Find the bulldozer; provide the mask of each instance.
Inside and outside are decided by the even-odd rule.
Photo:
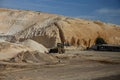
[[[65,53],[64,44],[62,43],[57,43],[57,47],[53,48],[49,50],[49,53],[57,53],[61,54]]]

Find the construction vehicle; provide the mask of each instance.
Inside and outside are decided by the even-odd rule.
[[[106,44],[103,44],[99,45],[95,45],[91,47],[92,50],[101,51],[107,51],[120,52],[120,45],[116,45]]]
[[[49,50],[49,53],[57,53],[61,54],[65,53],[64,44],[62,43],[57,43],[57,47],[53,48]]]

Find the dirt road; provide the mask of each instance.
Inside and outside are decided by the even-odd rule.
[[[7,73],[7,69],[5,74],[5,72],[3,72],[1,77],[3,77],[0,80],[119,80],[120,78],[120,64],[118,63],[120,60],[120,54],[118,53],[106,52],[108,53],[102,54],[104,53],[98,54],[100,52],[95,52],[95,54],[92,53],[94,52],[88,52],[91,54],[89,54],[86,52],[81,52],[79,53],[75,53],[79,58],[70,54],[65,54],[61,55],[57,54],[54,55],[60,58],[58,59],[61,59],[60,63],[55,65],[45,65],[37,67],[21,69],[15,69],[8,72]],[[110,57],[112,61],[109,61]],[[107,59],[109,60],[105,61],[103,61]],[[69,56],[67,59],[66,56]],[[117,63],[115,62],[113,61],[117,61]],[[64,55],[64,59],[63,57]]]

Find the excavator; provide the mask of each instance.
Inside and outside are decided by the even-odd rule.
[[[49,50],[49,53],[57,53],[61,54],[65,53],[64,44],[65,43],[57,43],[57,47],[53,48]]]

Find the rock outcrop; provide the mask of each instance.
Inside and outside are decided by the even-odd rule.
[[[55,44],[59,42],[69,43],[69,44],[77,47],[82,46],[86,48],[91,46],[95,44],[95,41],[97,37],[102,37],[107,43],[111,44],[115,44],[120,45],[120,26],[111,24],[104,23],[99,21],[93,21],[81,19],[75,18],[71,18],[54,14],[50,14],[41,12],[28,11],[22,10],[2,9],[0,9],[0,33],[6,35],[11,35],[15,37],[17,41],[22,41],[28,39],[32,39],[44,45],[45,47],[50,48],[51,48],[57,45]]]

